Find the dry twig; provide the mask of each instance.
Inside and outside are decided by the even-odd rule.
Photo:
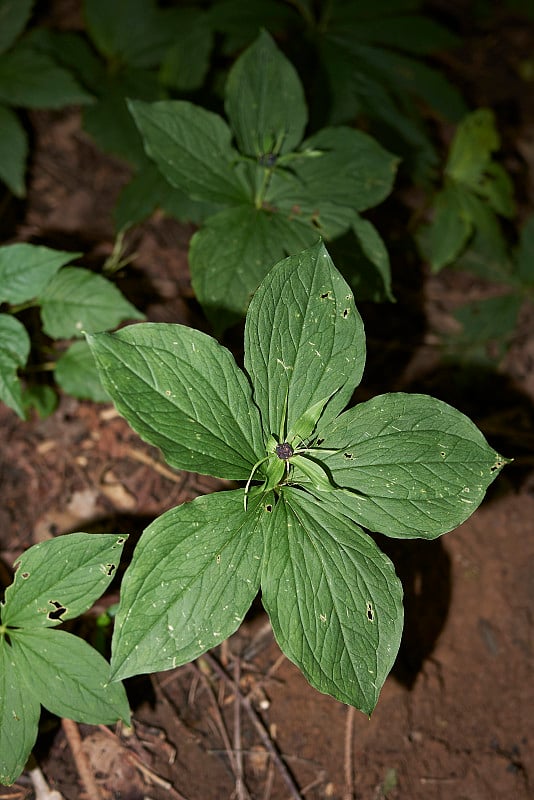
[[[288,768],[274,744],[265,727],[263,722],[253,707],[248,697],[242,694],[240,688],[230,676],[226,672],[215,657],[209,653],[205,653],[202,657],[209,665],[213,671],[226,683],[230,685],[235,693],[238,701],[242,705],[254,726],[263,744],[269,753],[288,789],[293,800],[303,800],[302,796]]]
[[[83,745],[79,730],[77,723],[70,719],[62,718],[61,724],[71,750],[78,774],[85,789],[85,791],[90,800],[103,800],[101,793],[92,771],[86,755],[83,749]]]

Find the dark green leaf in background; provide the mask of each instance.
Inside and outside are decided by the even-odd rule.
[[[517,265],[518,275],[521,281],[528,285],[534,285],[534,215],[528,218],[521,231],[519,246],[517,254]]]
[[[30,339],[24,326],[15,318],[7,314],[0,314],[0,399],[11,408],[23,419],[25,418],[20,384],[17,373],[18,369],[25,366],[30,352]]]
[[[58,108],[70,104],[84,104],[92,101],[92,97],[80,87],[70,73],[55,64],[53,60],[44,53],[27,47],[18,46],[0,57],[0,101],[10,105],[31,108]]]
[[[82,399],[87,399],[97,402],[106,402],[110,400],[110,396],[102,385],[94,358],[86,342],[82,341],[75,341],[58,360],[55,366],[54,376],[57,384],[70,396]]]
[[[150,104],[132,100],[129,105],[137,125],[144,139],[146,152],[156,163],[170,183],[185,191],[194,199],[223,204],[238,204],[248,200],[249,194],[248,188],[236,170],[240,156],[231,144],[232,134],[224,120],[214,113],[185,101],[166,101]]]
[[[302,139],[307,121],[307,109],[303,89],[296,70],[276,46],[267,32],[262,31],[258,40],[239,57],[230,71],[226,86],[225,109],[235,134],[240,151],[250,156],[275,155],[289,152],[295,149]]]
[[[0,55],[13,45],[17,38],[23,31],[29,19],[34,0],[0,0]]]
[[[78,258],[81,253],[57,251],[43,246],[32,245],[25,243],[19,243],[0,247],[0,300],[13,304],[23,303],[38,297],[61,267]]]
[[[272,265],[291,252],[297,252],[317,241],[317,233],[312,227],[296,219],[292,220],[283,215],[256,208],[251,205],[243,205],[223,211],[208,219],[202,229],[195,234],[191,240],[189,257],[192,281],[196,296],[211,320],[217,333],[243,316],[253,293]]]
[[[63,338],[80,337],[83,333],[115,328],[121,321],[128,319],[143,319],[144,317],[121,293],[115,285],[102,276],[80,267],[65,267],[57,273],[41,293],[40,300],[43,328],[48,335],[54,338]]]
[[[16,114],[6,107],[0,104],[0,181],[3,181],[15,196],[22,197],[25,193],[25,184],[24,179],[28,149],[28,137]]]

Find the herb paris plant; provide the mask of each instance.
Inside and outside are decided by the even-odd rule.
[[[442,402],[423,395],[388,394],[343,412],[362,376],[365,358],[364,328],[348,286],[334,266],[324,246],[320,244],[278,263],[268,274],[253,297],[245,324],[245,372],[239,369],[229,352],[208,335],[179,325],[142,323],[113,333],[87,336],[105,385],[120,412],[144,439],[160,447],[168,462],[175,467],[247,482],[246,488],[217,492],[166,512],[145,529],[124,579],[113,644],[112,669],[115,678],[173,667],[188,662],[235,632],[259,589],[280,647],[315,687],[370,714],[397,653],[402,629],[402,589],[392,564],[361,526],[397,537],[434,538],[458,525],[473,512],[504,463],[469,419]]]

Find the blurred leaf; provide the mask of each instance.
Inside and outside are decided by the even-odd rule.
[[[15,42],[17,38],[24,29],[29,19],[31,12],[34,0],[0,0],[0,55],[6,51]]]
[[[56,362],[54,374],[56,381],[63,391],[73,397],[91,400],[95,402],[108,402],[110,398],[109,394],[102,386],[95,361],[90,349],[85,341],[75,341]]]
[[[155,74],[142,70],[133,68],[113,75],[107,75],[101,82],[98,92],[98,101],[84,110],[83,119],[84,128],[93,137],[100,148],[122,158],[137,167],[141,167],[147,162],[142,139],[128,108],[127,97],[148,101],[158,100],[163,92]]]
[[[0,181],[3,181],[15,196],[21,197],[25,196],[25,184],[24,180],[28,150],[28,139],[25,131],[16,114],[7,107],[0,105]]]
[[[476,190],[484,172],[488,167],[493,152],[500,148],[500,140],[495,125],[494,113],[489,109],[478,109],[465,117],[459,125],[451,146],[445,171],[451,178]]]
[[[208,219],[203,227],[192,237],[189,254],[192,282],[196,296],[218,332],[232,324],[245,314],[251,296],[272,265],[287,254],[297,252],[317,240],[318,234],[311,226],[278,214],[256,209],[250,205],[227,209]]]
[[[81,253],[59,251],[43,246],[24,243],[17,243],[0,247],[0,302],[5,301],[12,304],[23,303],[38,297],[61,267],[78,258]]]
[[[224,55],[234,54],[249,45],[258,35],[263,27],[273,33],[286,30],[296,18],[295,11],[289,4],[268,0],[220,0],[211,4],[208,11],[210,23],[214,29],[224,35],[223,46]]]
[[[50,336],[55,339],[78,337],[84,332],[90,332],[111,329],[126,319],[144,319],[143,315],[124,297],[116,286],[102,276],[78,267],[66,267],[54,276],[41,295],[40,299],[43,330]]]
[[[22,401],[21,388],[17,373],[18,368],[25,367],[30,350],[30,340],[25,328],[16,318],[8,314],[0,314],[0,399],[11,408],[24,420],[25,415]]]
[[[534,285],[534,215],[528,218],[521,231],[519,247],[517,253],[517,271],[521,281],[529,285]]]
[[[57,407],[58,403],[58,396],[51,386],[44,384],[32,384],[34,385],[25,386],[22,391],[22,404],[26,413],[34,409],[40,418],[44,419],[51,415]]]
[[[174,10],[179,16],[179,20],[172,44],[164,53],[159,72],[159,77],[162,83],[166,86],[180,92],[192,91],[201,87],[205,79],[210,63],[210,57],[214,42],[214,33],[210,25],[209,11],[195,8],[179,8]]]
[[[50,57],[43,53],[26,47],[19,46],[0,57],[0,100],[14,106],[21,106],[31,108],[58,108],[71,104],[84,104],[92,102],[92,97],[79,86],[71,74],[54,63]]]
[[[96,46],[109,61],[114,64],[145,68],[157,66],[161,59],[162,51],[169,42],[169,20],[153,0],[84,0],[84,12],[88,32]]]
[[[163,176],[157,166],[147,159],[144,165],[121,192],[114,212],[115,226],[119,231],[137,224],[149,217],[158,207],[167,214],[183,222],[191,222],[199,224],[209,216],[217,212],[221,207],[205,202],[192,200],[185,192],[172,186]]]
[[[516,294],[507,294],[502,296],[492,297],[486,299],[465,304],[455,311],[454,317],[463,325],[461,333],[448,337],[446,341],[446,351],[449,356],[454,355],[458,361],[488,365],[502,358],[516,327],[517,319],[522,302],[522,298]]]

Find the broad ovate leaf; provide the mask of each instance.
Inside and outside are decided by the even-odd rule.
[[[80,253],[58,251],[44,246],[40,246],[24,243],[18,243],[0,247],[0,300],[13,304],[23,303],[39,296],[51,280],[62,267],[80,256]]]
[[[341,514],[329,510],[309,495],[297,489],[285,488],[272,513],[266,541],[266,554],[261,578],[262,600],[269,615],[278,644],[287,657],[297,665],[315,688],[370,714],[376,705],[381,688],[394,662],[400,642],[403,621],[402,588],[390,559],[378,549],[370,537]]]
[[[40,703],[27,690],[20,678],[20,667],[15,652],[2,634],[0,640],[0,784],[11,785],[22,772],[37,738],[40,709]]]
[[[297,73],[290,61],[279,51],[270,35],[263,30],[256,41],[237,59],[229,73],[226,88],[225,108],[241,151],[250,156],[276,155],[288,152],[296,148],[302,138],[307,121],[307,109],[303,89]]]
[[[396,393],[376,397],[343,413],[327,428],[320,431],[322,448],[338,451],[321,458],[339,491],[323,497],[331,510],[339,509],[358,524],[393,537],[406,538],[418,537],[432,539],[456,527],[466,520],[480,504],[488,487],[507,461],[491,448],[480,431],[467,417],[444,402],[425,395]]]
[[[287,408],[286,431],[290,431],[306,411],[323,399],[333,395],[322,415],[323,426],[344,408],[361,379],[365,361],[365,340],[362,320],[355,306],[351,290],[332,262],[323,244],[319,243],[306,251],[283,260],[270,271],[255,294],[247,316],[245,334],[245,365],[254,385],[254,397],[261,411],[266,436],[278,435],[283,425],[283,409]]]
[[[197,298],[212,321],[216,332],[223,330],[245,314],[251,297],[270,267],[290,252],[299,251],[315,242],[318,236],[313,228],[297,220],[291,220],[283,215],[256,208],[249,204],[227,209],[209,218],[206,223],[192,238],[189,255],[192,283]]]
[[[21,679],[25,684],[27,693],[54,714],[88,724],[112,724],[121,719],[128,725],[130,716],[126,693],[121,683],[111,683],[109,679],[110,672],[108,662],[83,639],[61,630],[38,628],[34,629],[22,628],[9,633]]]
[[[258,411],[253,402],[251,389],[246,377],[237,366],[231,353],[210,336],[186,326],[160,323],[142,323],[121,330],[113,334],[96,334],[87,338],[98,366],[102,383],[120,412],[143,439],[160,448],[168,463],[173,467],[229,479],[246,480],[252,467],[262,455],[261,430]]]
[[[76,617],[88,610],[102,594],[112,580],[118,566],[123,546],[127,537],[110,534],[93,535],[86,533],[71,533],[36,544],[21,555],[16,563],[17,569],[13,583],[6,590],[2,621],[11,628],[55,626],[68,619]]]
[[[302,155],[290,164],[300,183],[304,187],[312,203],[320,210],[322,202],[328,202],[358,211],[363,211],[376,205],[386,198],[391,191],[396,173],[398,158],[387,151],[371,136],[348,127],[339,126],[324,128],[302,143],[300,150]],[[279,185],[279,194],[273,197],[274,204],[291,205],[292,185],[287,183],[287,193]]]
[[[263,550],[263,528],[265,517],[270,515],[265,500],[250,499],[245,513],[241,489],[207,495],[166,512],[151,524],[143,534],[122,583],[121,602],[115,625],[112,666],[114,677],[122,678],[136,674],[169,669],[188,662],[220,643],[238,628],[259,589],[261,561]]]
[[[115,285],[102,276],[80,267],[65,267],[56,274],[43,290],[40,297],[42,322],[44,331],[53,338],[68,338],[82,335],[83,333],[113,328],[126,319],[143,319],[144,317],[121,293]]]
[[[249,191],[238,170],[239,154],[231,145],[232,134],[226,122],[216,114],[186,101],[161,101],[151,104],[140,101],[129,101],[129,108],[143,138],[146,152],[156,163],[168,181],[196,200],[233,205],[248,201]]]

